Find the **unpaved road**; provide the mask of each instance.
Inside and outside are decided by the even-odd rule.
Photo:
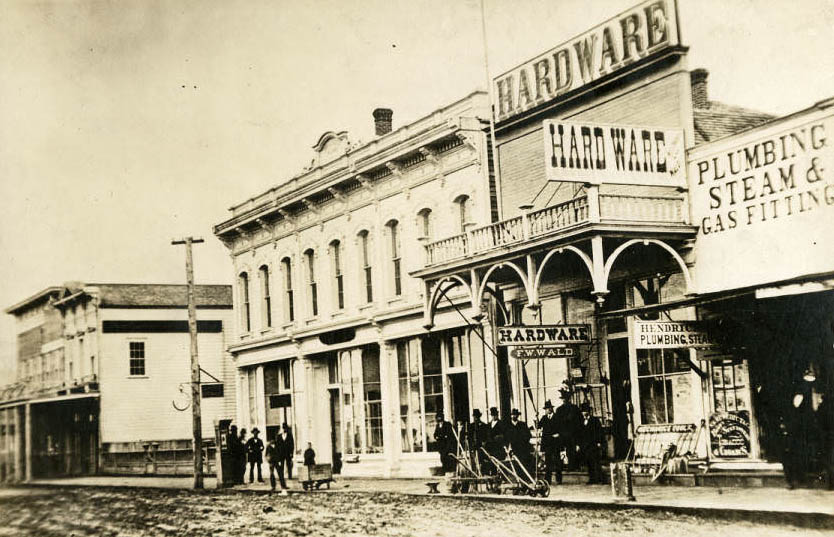
[[[515,505],[454,498],[438,498],[387,493],[359,493],[353,492],[294,494],[288,497],[227,491],[188,491],[145,489],[62,488],[58,489],[19,489],[19,493],[0,494],[0,536],[239,536],[281,535],[294,536],[413,536],[417,537],[476,536],[529,536],[560,535],[574,537],[649,535],[684,537],[731,535],[738,537],[772,535],[830,535],[834,532],[752,522],[712,520],[679,514],[636,510],[591,510],[542,505]]]

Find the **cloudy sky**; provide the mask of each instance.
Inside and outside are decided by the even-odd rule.
[[[53,0],[6,0],[0,4],[0,244],[0,305],[5,307],[62,281],[175,283],[184,281],[183,250],[170,245],[170,239],[190,234],[208,239],[195,249],[197,283],[230,283],[232,276],[230,258],[210,228],[227,217],[227,208],[297,173],[312,157],[311,147],[325,130],[349,130],[353,139],[371,139],[373,107],[393,108],[395,128],[486,85],[480,0],[249,0]],[[829,48],[834,20],[834,0],[805,0],[788,4],[771,0],[680,0],[682,39],[690,48],[689,65],[710,69],[710,98],[776,113],[795,111],[834,94],[834,57]],[[485,0],[489,67],[493,76],[560,43],[637,3],[633,0]],[[13,323],[0,320],[0,385],[12,380],[3,365],[13,354]]]

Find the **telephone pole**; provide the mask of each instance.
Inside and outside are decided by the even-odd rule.
[[[193,445],[194,477],[194,489],[203,489],[202,437],[201,414],[200,371],[198,353],[196,307],[194,293],[194,286],[192,248],[192,244],[197,244],[205,242],[202,238],[194,238],[190,236],[180,240],[173,240],[171,245],[186,245],[186,268],[188,311],[188,323],[190,338],[191,377]]]

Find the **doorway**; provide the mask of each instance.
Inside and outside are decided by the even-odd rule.
[[[341,425],[340,396],[338,388],[332,388],[328,390],[329,396],[329,407],[331,440],[331,453],[334,473],[340,473],[342,460]]]
[[[630,418],[628,409],[633,407],[631,403],[631,386],[629,361],[628,338],[620,338],[607,340],[608,361],[610,376],[610,382],[613,423],[611,429],[614,445],[614,459],[623,459],[627,455],[630,445]]]
[[[452,416],[450,418],[453,423],[460,419],[468,423],[469,410],[469,391],[468,376],[467,372],[448,374],[449,384],[449,390]]]

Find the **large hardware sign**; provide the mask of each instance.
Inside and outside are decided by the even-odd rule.
[[[620,70],[629,65],[654,53],[679,44],[677,13],[675,0],[648,0],[556,47],[494,78],[495,107],[498,121],[503,121]]]
[[[834,227],[834,108],[827,106],[818,106],[733,137],[700,146],[689,152],[689,177],[693,224],[699,225],[696,247],[695,283],[698,293],[712,292],[781,282],[793,278],[830,272],[834,258],[834,241],[831,234]]]
[[[568,344],[585,344],[590,343],[590,324],[575,324],[573,325],[546,325],[524,326],[510,326],[498,328],[498,346],[562,346]]]
[[[679,187],[686,187],[684,141],[682,129],[602,124],[556,120],[545,120],[543,124],[545,164],[547,180],[579,182],[597,184],[603,183]]]

